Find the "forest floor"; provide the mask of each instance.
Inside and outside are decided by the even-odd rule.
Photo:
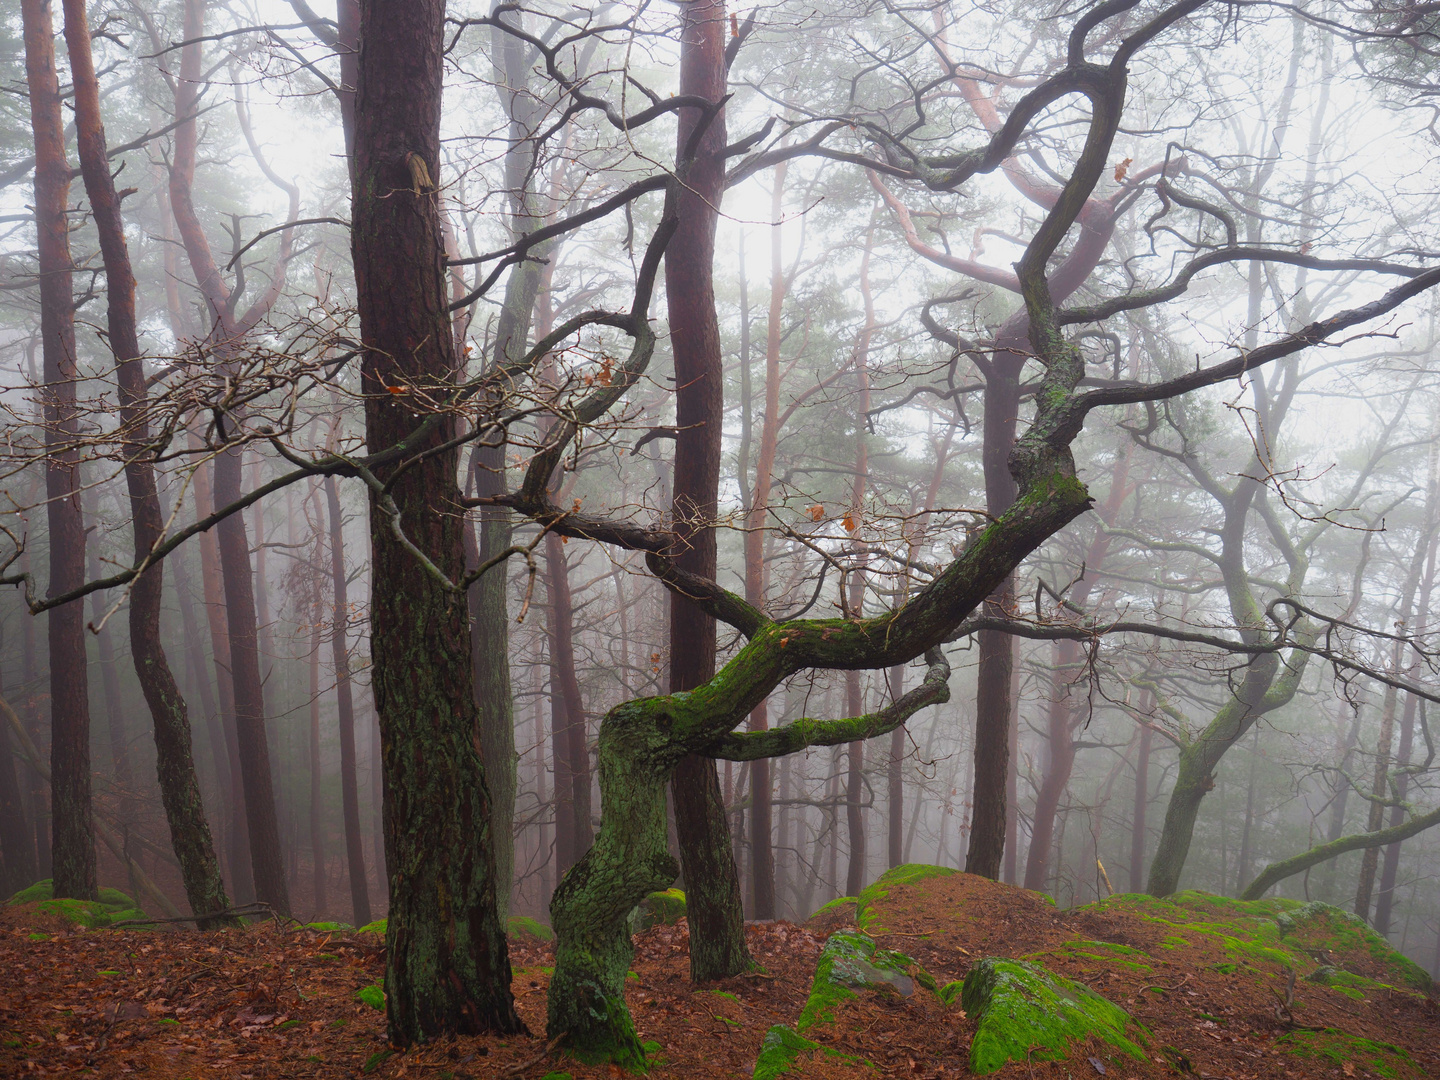
[[[1014,1061],[994,1076],[1022,1078],[1224,1078],[1228,1080],[1403,1080],[1440,1076],[1440,1012],[1429,979],[1361,926],[1281,900],[1249,905],[1190,892],[1166,901],[1128,895],[1064,912],[1039,895],[964,874],[883,878],[856,901],[836,901],[802,926],[778,921],[746,927],[757,972],[701,988],[688,983],[688,934],[683,920],[639,933],[628,1000],[642,1039],[655,1044],[651,1076],[696,1079],[752,1076],[767,1030],[797,1023],[810,996],[823,943],[837,929],[863,933],[884,949],[903,952],[917,981],[905,995],[888,988],[840,994],[820,1023],[810,1025],[787,1078],[929,1077],[967,1077],[976,1022],[954,998],[921,987],[959,981],[981,957],[1026,958],[1102,994],[1141,1024],[1138,1060],[1093,1037],[1060,1061]],[[359,1076],[437,1078],[609,1078],[619,1070],[585,1066],[548,1055],[543,1037],[551,947],[530,935],[511,938],[515,997],[530,1036],[461,1038],[395,1054],[385,1044],[380,992],[384,940],[375,935],[262,925],[226,932],[85,929],[31,903],[0,908],[0,1077],[142,1074],[155,1080]],[[1277,927],[1276,915],[1297,912],[1309,921]]]

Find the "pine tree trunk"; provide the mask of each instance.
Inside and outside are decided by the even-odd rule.
[[[0,722],[0,863],[3,867],[3,877],[0,881],[0,893],[7,897],[16,892],[37,881],[34,837],[27,819],[10,740],[9,725]]]
[[[77,136],[82,172],[99,236],[107,278],[109,344],[117,362],[121,401],[121,419],[126,435],[125,471],[130,501],[137,564],[145,560],[162,538],[164,526],[153,469],[149,461],[146,382],[136,328],[134,281],[119,202],[109,168],[84,0],[64,0],[65,32],[74,84]],[[157,753],[157,775],[175,852],[190,905],[197,916],[229,907],[195,769],[188,710],[161,643],[163,568],[158,562],[135,581],[130,592],[129,622],[132,660],[151,714]],[[129,772],[122,715],[112,671],[106,677],[118,779],[127,784]],[[201,929],[238,924],[236,919],[200,919]]]
[[[21,4],[31,125],[35,148],[34,210],[37,227],[43,375],[42,399],[45,430],[46,515],[49,537],[49,595],[63,594],[82,585],[85,579],[85,535],[80,499],[79,421],[76,406],[76,352],[68,212],[70,176],[55,55],[52,13],[48,0],[26,0]],[[49,653],[51,724],[52,876],[56,898],[95,899],[97,887],[90,757],[90,726],[83,602],[78,600],[51,609],[47,617]]]
[[[396,537],[393,520],[451,583],[463,575],[464,558],[456,450],[447,448],[411,465],[399,476],[380,471],[390,485],[385,496],[371,494],[373,682],[382,735],[386,859],[391,871],[386,976],[388,1028],[391,1042],[402,1047],[452,1033],[518,1030],[505,931],[498,919],[488,791],[478,749],[469,620],[464,595],[443,586]],[[457,371],[446,288],[437,190],[445,12],[443,0],[362,0],[356,100],[352,237],[362,340],[367,444],[376,454],[410,438],[420,450],[452,437],[455,422],[447,417],[422,436],[406,386],[425,394],[442,393]]]
[[[1147,844],[1146,823],[1149,798],[1149,768],[1153,731],[1148,727],[1141,729],[1135,772],[1135,787],[1133,800],[1131,836],[1130,879],[1129,891],[1136,893],[1141,892],[1144,886],[1144,858]]]
[[[904,805],[903,765],[906,754],[906,727],[902,725],[892,731],[887,766],[887,867],[892,868],[903,863]],[[890,694],[892,702],[899,699],[904,691],[904,665],[895,665],[889,671]]]
[[[369,923],[372,919],[360,821],[354,705],[346,633],[349,619],[348,580],[346,576],[343,547],[343,521],[336,482],[332,476],[325,479],[329,529],[329,540],[333,609],[331,632],[332,660],[335,675],[341,766],[341,781],[347,867],[351,894],[353,924],[358,927]]]
[[[673,493],[677,564],[686,571],[714,579],[716,569],[714,525],[717,509],[723,410],[723,368],[713,288],[714,237],[724,186],[725,124],[723,110],[706,127],[678,198],[679,225],[665,252],[667,302],[676,377],[676,440]],[[737,975],[751,966],[743,936],[743,904],[715,762],[693,755],[678,763],[672,783],[674,812],[687,890],[691,979],[700,982]],[[696,0],[682,9],[679,93],[719,102],[726,90],[724,55],[725,19],[724,0]],[[671,692],[702,686],[715,672],[716,633],[714,619],[695,610],[685,598],[671,594]],[[699,109],[680,109],[676,155],[682,157],[701,117]]]
[[[319,657],[321,642],[320,608],[317,602],[313,610],[312,640],[308,660],[309,682],[309,827],[312,864],[312,902],[316,920],[322,918],[328,910],[323,833],[322,773],[320,727],[320,696]]]

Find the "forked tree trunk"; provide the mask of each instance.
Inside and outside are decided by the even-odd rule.
[[[81,587],[85,578],[85,535],[80,498],[79,420],[76,405],[76,354],[68,212],[69,174],[49,0],[26,0],[21,4],[30,116],[35,148],[34,209],[37,230],[43,376],[42,396],[45,431],[46,514],[49,538],[49,596]],[[55,897],[95,899],[97,887],[90,758],[90,725],[83,601],[76,600],[50,610],[48,618],[51,723],[52,873]]]
[[[341,766],[341,782],[347,866],[352,902],[353,925],[363,926],[372,919],[359,813],[355,717],[346,634],[349,617],[348,587],[343,550],[343,521],[336,480],[328,476],[325,481],[329,528],[329,540],[333,609],[331,632],[332,660],[335,675]]]
[[[109,345],[116,359],[125,443],[125,472],[130,501],[136,564],[143,562],[163,536],[163,522],[153,468],[149,460],[146,384],[136,328],[133,276],[118,198],[109,168],[84,0],[65,0],[65,32],[74,87],[77,134],[82,172],[99,236],[107,278]],[[132,660],[152,717],[157,757],[157,776],[173,845],[192,912],[200,916],[229,907],[195,769],[188,711],[163,648],[160,625],[163,588],[162,564],[154,564],[133,583],[130,595],[129,622]],[[129,770],[123,749],[123,730],[111,732],[122,744],[117,756],[117,779],[125,782]],[[238,924],[236,919],[200,919],[201,929]],[[119,709],[112,707],[112,726],[120,723]]]
[[[720,202],[723,197],[726,130],[723,110],[706,127],[678,199],[678,226],[665,254],[667,304],[676,377],[676,438],[673,497],[677,566],[712,580],[717,568],[713,526],[717,511],[723,411],[723,368],[713,286],[714,240]],[[743,906],[724,804],[714,761],[692,756],[678,762],[671,790],[686,885],[692,980],[700,982],[737,975],[751,966],[743,936]],[[696,0],[682,9],[679,93],[719,102],[726,91],[724,0]],[[715,672],[716,634],[715,621],[672,592],[671,599],[671,692],[687,691],[706,683]],[[702,116],[699,108],[680,109],[676,153],[682,156]]]
[[[488,791],[478,748],[468,613],[464,596],[444,587],[398,540],[390,523],[396,516],[411,542],[453,583],[464,575],[457,451],[432,449],[455,433],[453,419],[440,420],[425,436],[405,386],[427,395],[443,393],[457,372],[444,270],[444,242],[434,179],[439,176],[445,6],[442,0],[362,0],[356,97],[352,241],[362,338],[367,444],[375,454],[408,439],[433,452],[397,476],[381,471],[391,485],[384,497],[371,493],[373,683],[382,732],[386,860],[391,871],[386,980],[389,1040],[400,1047],[452,1033],[518,1030],[505,931],[498,919]]]

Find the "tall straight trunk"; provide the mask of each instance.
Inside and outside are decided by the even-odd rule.
[[[33,619],[21,619],[22,649],[22,680],[25,691],[24,722],[31,741],[38,747],[44,747],[42,725],[36,705],[38,675],[37,638]],[[47,802],[48,787],[36,769],[28,769],[31,821],[34,831],[37,876],[42,879],[52,876],[52,851]],[[22,572],[30,573],[29,551],[21,551],[20,562]]]
[[[903,767],[906,750],[906,730],[903,724],[892,730],[887,765],[887,868],[893,868],[903,862],[904,813]],[[892,702],[899,700],[904,691],[904,665],[895,665],[889,671],[889,689]]]
[[[1054,644],[1047,715],[1046,744],[1048,755],[1044,776],[1036,797],[1030,843],[1023,882],[1024,888],[1037,891],[1042,890],[1049,873],[1058,807],[1068,787],[1075,756],[1071,719],[1075,708],[1071,695],[1076,670],[1081,660],[1081,649],[1075,642],[1063,641]]]
[[[879,209],[878,204],[872,211],[859,270],[859,283],[864,306],[864,320],[855,347],[854,360],[857,394],[854,462],[847,529],[856,535],[863,525],[868,473],[868,414],[871,402],[868,369],[868,357],[875,326],[875,313],[869,272],[873,247],[874,228]],[[849,849],[846,895],[857,895],[864,886],[867,861],[865,822],[862,803],[864,750],[863,740],[848,744],[846,802]],[[863,615],[865,584],[864,547],[857,542],[855,546],[862,565],[851,575],[849,603],[852,619]],[[846,672],[847,716],[860,716],[864,706],[859,670]]]
[[[1401,843],[1398,841],[1385,847],[1376,902],[1376,909],[1373,925],[1379,934],[1388,935],[1393,912],[1395,886],[1398,872]],[[1397,764],[1401,770],[1408,765],[1412,751],[1418,699],[1413,695],[1407,695],[1402,721],[1399,748],[1397,754]],[[1408,791],[1409,774],[1402,772],[1396,780],[1396,799],[1403,803]],[[1402,805],[1391,808],[1387,824],[1392,828],[1404,822],[1405,811]]]
[[[319,658],[321,643],[321,623],[319,605],[315,605],[313,612],[312,640],[308,660],[309,688],[309,827],[312,864],[312,879],[313,909],[318,920],[328,910],[323,833],[322,772],[320,728],[320,695]]]
[[[1350,761],[1358,743],[1362,714],[1358,703],[1352,707],[1351,722],[1338,742],[1336,791],[1332,797],[1330,818],[1326,832],[1326,843],[1332,843],[1343,836],[1351,783],[1345,777],[1349,770]],[[1333,859],[1326,863],[1324,874],[1318,890],[1323,897],[1330,898],[1334,896],[1333,882],[1337,861]]]
[[[556,730],[555,737],[565,759],[565,776],[569,784],[568,799],[571,834],[568,846],[571,864],[582,856],[593,840],[591,796],[592,783],[583,697],[577,676],[573,637],[573,603],[563,545],[559,536],[551,531],[545,538],[547,584],[552,617],[551,656],[556,684],[552,684],[552,694],[558,694],[563,703],[564,726]]]
[[[10,741],[9,724],[0,723],[0,862],[3,866],[3,873],[0,877],[0,893],[7,897],[37,881],[34,838],[27,819]]]
[[[332,660],[335,678],[340,749],[341,783],[347,867],[350,885],[353,923],[357,926],[368,924],[372,919],[359,813],[355,717],[349,659],[346,637],[349,615],[348,587],[343,550],[343,522],[337,484],[333,476],[325,479],[329,532],[329,541],[333,610],[331,630]]]
[[[1129,891],[1136,893],[1144,890],[1144,858],[1147,844],[1146,821],[1149,798],[1149,767],[1153,732],[1148,726],[1141,729],[1135,771],[1135,784],[1132,813],[1130,871]]]
[[[1419,592],[1421,619],[1428,616],[1435,573],[1435,545],[1437,513],[1440,509],[1440,445],[1435,441],[1440,435],[1440,418],[1432,424],[1432,438],[1429,458],[1424,531],[1410,562],[1398,613],[1399,626],[1409,625]],[[1385,689],[1379,749],[1375,767],[1373,793],[1377,799],[1390,796],[1389,760],[1398,695],[1394,686]],[[1363,918],[1369,918],[1370,895],[1376,879],[1380,852],[1375,848],[1367,848],[1363,854],[1355,911]],[[1407,763],[1413,736],[1414,698],[1407,694],[1404,726],[1398,763],[1402,766]],[[1382,901],[1384,918],[1382,926],[1378,911],[1375,926],[1382,933],[1387,932],[1391,911],[1394,875],[1392,870],[1389,889]],[[1384,806],[1371,802],[1368,831],[1374,832],[1381,827],[1385,817]],[[1408,647],[1396,641],[1392,656],[1392,671],[1404,670]],[[1398,866],[1398,847],[1397,843],[1386,850],[1387,864],[1392,850]],[[1393,823],[1398,824],[1401,807],[1392,808]]]
[[[779,404],[783,305],[790,283],[783,271],[782,218],[786,162],[780,162],[773,174],[770,235],[771,279],[767,324],[763,412],[759,445],[749,497],[744,544],[746,600],[763,610],[768,590],[768,570],[765,558],[765,536],[781,418]],[[751,875],[753,894],[752,915],[757,919],[776,918],[776,894],[774,853],[771,844],[772,807],[769,760],[753,761]],[[749,716],[749,730],[760,731],[769,728],[768,702],[762,702]],[[748,377],[748,311],[745,328],[745,372]],[[750,405],[748,395],[744,407],[748,418]]]
[[[726,127],[722,108],[704,131],[678,197],[678,226],[665,252],[666,292],[676,380],[676,439],[673,492],[676,563],[686,571],[714,579],[716,571],[714,523],[717,512],[723,412],[723,368],[713,286],[714,241],[719,207],[723,197]],[[676,767],[671,788],[686,888],[692,979],[699,982],[737,975],[751,966],[743,936],[743,904],[719,780],[713,760],[691,755]],[[682,8],[679,93],[719,103],[726,92],[724,0],[696,0]],[[683,597],[671,594],[670,692],[688,691],[708,681],[715,672],[716,630],[713,618],[701,614]],[[680,109],[676,146],[679,166],[703,113],[698,108]]]
[[[25,0],[21,5],[31,126],[35,144],[34,209],[37,230],[43,376],[42,394],[46,451],[45,466],[49,547],[49,595],[55,596],[83,585],[85,577],[85,535],[80,498],[79,420],[76,405],[76,354],[68,211],[70,177],[54,45],[52,13],[48,0]],[[83,602],[77,600],[52,609],[47,616],[51,709],[52,876],[55,896],[94,900],[97,888],[90,758],[90,726]]]
[[[245,797],[237,736],[229,636],[219,561],[218,542],[210,531],[198,537],[203,596],[216,679],[220,721],[231,783],[227,835],[227,859],[237,901],[243,904],[253,902],[255,894],[245,809]],[[207,517],[214,509],[210,468],[202,464],[193,474],[196,519]],[[192,449],[199,445],[192,439]]]
[[[569,738],[570,721],[565,695],[561,687],[562,677],[554,643],[557,636],[554,604],[547,605],[548,663],[553,789],[553,814],[555,830],[555,877],[557,883],[576,861],[574,788],[571,780]]]
[[[1002,880],[1008,884],[1014,884],[1017,879],[1019,820],[1018,796],[1019,762],[1020,757],[1019,736],[1020,666],[1018,656],[1012,664],[1010,695],[1008,745],[1010,749],[1010,760],[1006,778],[1006,829]]]
[[[112,770],[112,781],[122,796],[122,807],[127,803],[133,779],[129,758],[127,733],[113,640],[108,622],[102,622],[106,607],[103,590],[91,594],[92,623],[100,628],[95,635],[97,659],[101,677],[103,702]],[[100,577],[100,562],[95,544],[89,544],[87,554],[90,577]],[[131,811],[127,808],[121,810],[122,819],[129,821]]]
[[[283,865],[265,727],[264,697],[260,671],[253,573],[243,513],[232,513],[216,526],[219,569],[223,588],[239,771],[243,788],[251,870],[256,897],[283,914],[289,914],[288,890]],[[168,189],[172,213],[196,284],[214,319],[210,334],[217,363],[223,369],[233,362],[246,334],[269,308],[262,298],[239,318],[233,311],[232,296],[221,275],[193,201],[193,180],[198,151],[197,109],[204,84],[202,57],[207,0],[185,0],[180,75],[175,84],[175,128]],[[217,508],[223,508],[240,499],[242,478],[242,447],[233,444],[215,457],[212,494]],[[231,413],[216,423],[218,438],[235,438],[238,415]],[[283,264],[274,274],[267,295],[271,304],[283,279]]]
[[[382,734],[386,858],[391,872],[386,972],[389,1039],[400,1047],[448,1034],[520,1030],[510,991],[511,974],[505,930],[498,918],[488,789],[478,748],[469,619],[464,596],[444,587],[397,539],[390,522],[397,516],[411,541],[453,583],[464,571],[461,498],[456,481],[458,453],[437,447],[455,435],[453,418],[443,419],[424,437],[410,396],[390,394],[386,388],[414,386],[419,396],[444,393],[458,371],[445,280],[443,233],[434,178],[439,177],[445,10],[444,0],[362,0],[355,116],[352,240],[362,343],[367,445],[376,454],[408,439],[430,454],[397,475],[385,468],[386,495],[371,494],[373,686]]]
[[[1252,734],[1248,775],[1241,841],[1237,864],[1235,893],[1238,895],[1249,881],[1250,865],[1252,858],[1252,835],[1254,828],[1254,819],[1257,774],[1259,755],[1259,729],[1258,724]]]
[[[972,821],[965,871],[996,880],[1000,875],[1005,844],[1007,791],[1011,752],[1010,739],[1015,642],[1012,636],[1001,631],[987,630],[978,633],[976,708]],[[1013,504],[1018,489],[1008,467],[1019,406],[1019,373],[1025,357],[1011,352],[997,352],[993,359],[983,392],[984,406],[982,460],[989,514],[999,516]],[[988,615],[1007,613],[1014,605],[1014,580],[1012,575],[982,605]]]
[[[249,543],[243,514],[233,513],[216,526],[230,653],[240,771],[244,793],[251,868],[257,898],[283,914],[291,914],[276,811],[267,735]],[[218,507],[225,507],[241,498],[241,450],[234,446],[220,453],[215,461],[214,494]]]
[[[99,236],[107,279],[109,345],[116,359],[125,445],[125,473],[130,501],[136,564],[143,562],[163,537],[164,526],[153,468],[149,459],[146,384],[136,328],[134,282],[118,197],[108,163],[99,94],[84,0],[64,0],[65,33],[74,88],[77,137],[82,173]],[[133,583],[130,596],[129,621],[132,661],[152,718],[157,757],[157,779],[187,897],[196,916],[223,910],[229,906],[196,774],[188,710],[164,651],[161,636],[163,565],[155,563]],[[109,685],[114,673],[107,674],[106,697],[111,702],[112,746],[117,744],[116,779],[127,784],[129,771],[118,689]],[[199,920],[202,930],[236,923],[233,918]]]

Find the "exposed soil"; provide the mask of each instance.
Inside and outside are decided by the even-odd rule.
[[[25,905],[0,910],[0,1077],[52,1075],[267,1078],[356,1076],[450,1078],[541,1077],[563,1071],[579,1080],[619,1074],[549,1057],[542,1035],[551,947],[532,938],[512,940],[515,1000],[532,1035],[456,1039],[387,1057],[382,1013],[354,997],[382,976],[384,952],[377,938],[263,926],[229,932],[86,930]],[[1365,1061],[1288,1053],[1314,1027],[1402,1047],[1410,1059],[1386,1058],[1396,1078],[1440,1077],[1440,1011],[1432,995],[1370,989],[1358,997],[1301,980],[1291,987],[1285,968],[1259,951],[1227,952],[1215,937],[1151,920],[1140,903],[1116,902],[1063,913],[1039,896],[965,874],[894,887],[868,910],[867,928],[882,946],[909,954],[942,984],[962,978],[975,958],[1035,956],[1056,973],[1081,981],[1128,1010],[1150,1032],[1145,1063],[1115,1057],[1108,1047],[1079,1048],[1067,1061],[1014,1063],[994,1076],[1084,1079],[1100,1075],[1090,1056],[1108,1076],[1304,1080],[1380,1077]],[[688,982],[685,922],[640,933],[628,998],[641,1037],[662,1045],[651,1075],[664,1078],[748,1077],[765,1033],[773,1024],[794,1024],[807,997],[825,935],[855,921],[848,904],[803,927],[781,922],[748,926],[750,948],[763,971],[698,989]],[[866,992],[847,1002],[836,1023],[806,1033],[823,1049],[802,1057],[789,1077],[965,1077],[973,1020],[918,988],[910,997]],[[1086,941],[1125,945],[1145,955],[1082,948]],[[1385,979],[1380,967],[1356,973]]]

